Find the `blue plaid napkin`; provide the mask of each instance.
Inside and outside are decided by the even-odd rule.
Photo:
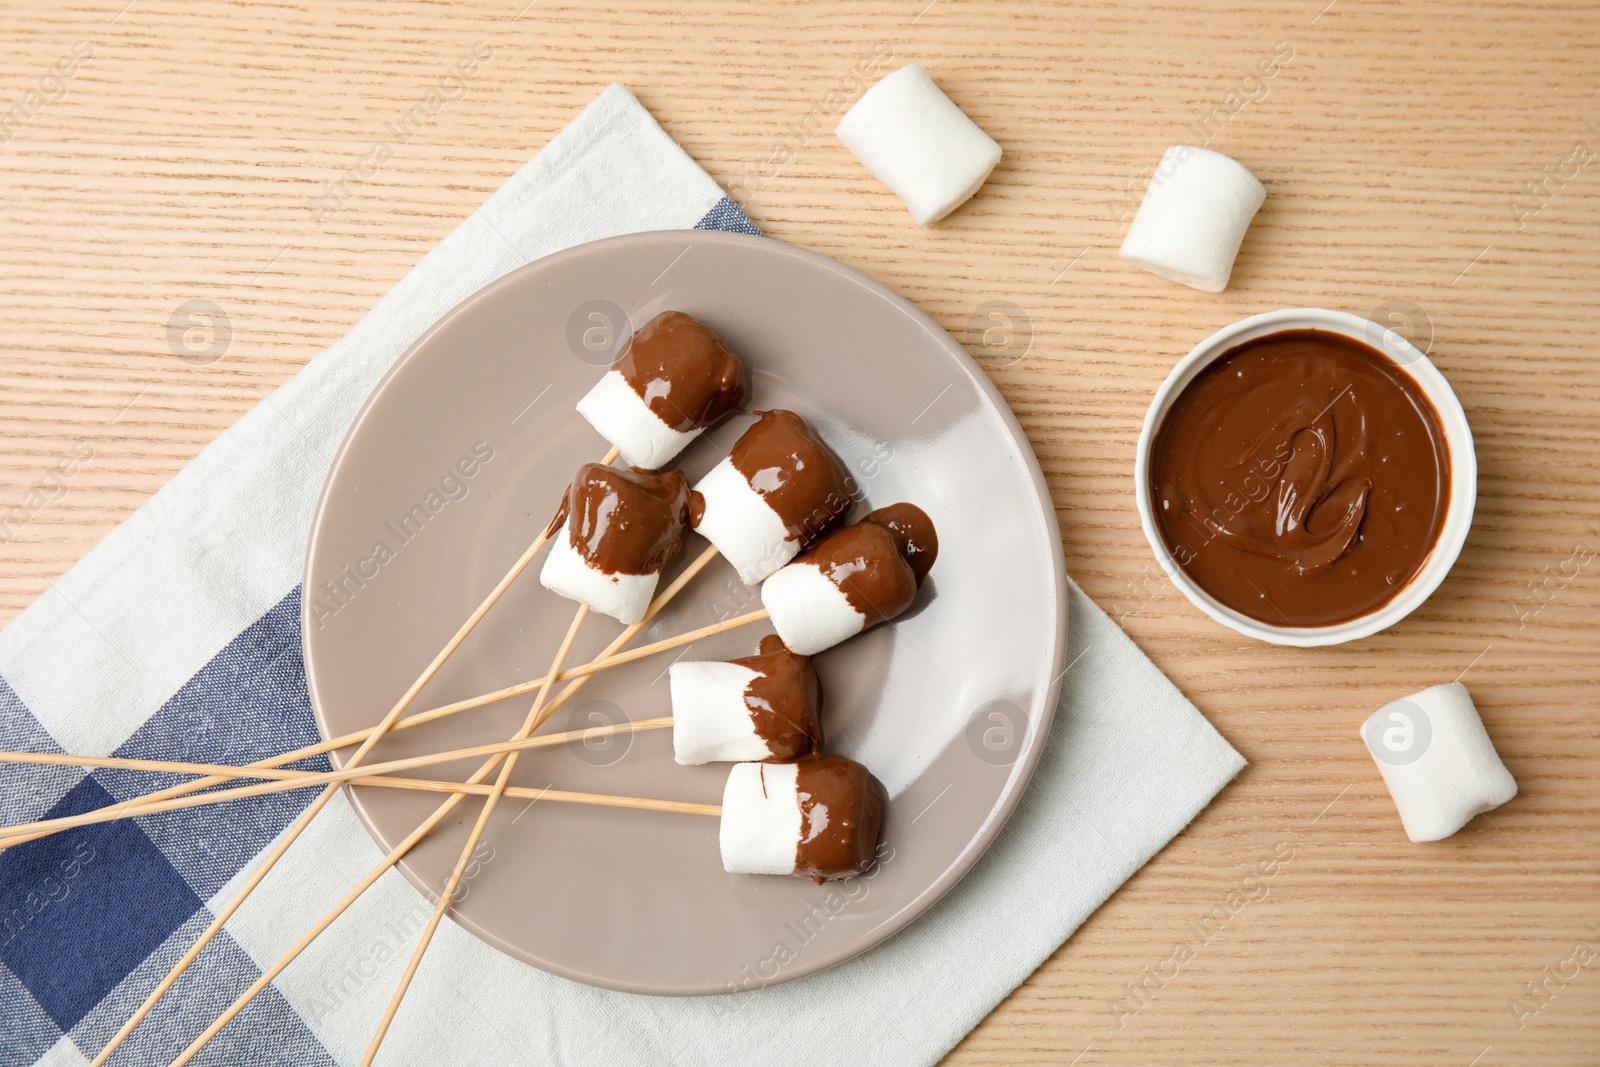
[[[613,85],[407,275],[359,325],[222,435],[0,635],[0,747],[242,764],[317,740],[301,660],[298,580],[318,488],[352,416],[389,365],[447,308],[511,269],[567,246],[619,233],[686,227],[758,232],[621,85]],[[1099,609],[1072,589],[1070,667],[1054,730],[1027,797],[989,856],[928,916],[871,953],[803,981],[733,997],[663,1001],[568,983],[505,957],[451,924],[443,924],[379,1058],[381,1064],[934,1063],[1239,772],[1244,762]],[[0,854],[0,1065],[83,1064],[99,1050],[210,921],[263,851],[316,794],[305,790],[62,833]],[[430,905],[393,870],[207,1047],[196,1063],[358,1063]],[[381,856],[342,795],[332,801],[111,1063],[166,1064]],[[89,810],[176,782],[158,776],[0,765],[0,814],[8,824]]]

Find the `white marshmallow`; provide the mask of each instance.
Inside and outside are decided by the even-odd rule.
[[[1453,835],[1474,816],[1500,806],[1516,795],[1517,784],[1498,756],[1465,686],[1454,683],[1430,688],[1381,707],[1365,723],[1361,732],[1399,811],[1406,833],[1413,842],[1437,841]]]
[[[864,166],[904,202],[919,225],[925,226],[944,217],[972,196],[987,179],[1002,155],[1002,148],[955,105],[919,65],[908,65],[882,78],[842,117],[835,130],[840,139]]]
[[[1206,149],[1180,145],[1167,149],[1157,167],[1119,254],[1145,270],[1203,291],[1220,292],[1226,288],[1237,253],[1253,217],[1265,200],[1265,188],[1245,167],[1229,157]]]
[[[655,414],[619,371],[610,370],[577,403],[576,410],[610,443],[614,446],[629,465],[654,470],[665,466],[685,447],[704,431],[699,427],[686,432],[671,427]]]
[[[731,873],[789,875],[795,873],[802,821],[802,812],[797,789],[798,770],[794,764],[740,763],[731,767],[723,797],[720,824],[720,849],[725,870]]]
[[[791,560],[801,550],[798,541],[790,539],[784,522],[729,459],[723,459],[693,487],[703,498],[703,514],[696,530],[710,541],[737,570],[742,581],[751,586],[758,584]]]
[[[722,761],[740,762],[765,760],[774,755],[767,743],[756,731],[753,718],[745,700],[746,687],[760,675],[749,667],[729,662],[678,662],[669,667],[669,683],[673,716],[673,736],[675,760],[678,764],[691,765]]]
[[[550,549],[540,574],[540,582],[546,588],[562,596],[588,604],[591,610],[607,615],[627,625],[642,621],[654,594],[660,575],[609,574],[591,567],[572,545],[570,536],[564,525],[550,540]]]
[[[867,618],[851,604],[843,591],[813,563],[790,563],[766,580],[761,589],[763,603],[779,636],[790,650],[799,655],[814,655],[863,631]]]

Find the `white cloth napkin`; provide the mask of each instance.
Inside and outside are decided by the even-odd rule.
[[[448,922],[442,926],[379,1058],[385,1064],[930,1064],[938,1059],[1069,936],[1099,904],[1189,822],[1245,763],[1101,610],[1071,589],[1071,642],[1059,713],[1030,789],[997,843],[967,878],[919,922],[863,957],[803,980],[735,997],[671,999],[626,995],[568,982],[507,958]],[[2,740],[16,743],[41,726],[33,744],[93,755],[122,751],[160,716],[208,694],[206,679],[248,640],[295,599],[314,503],[335,448],[364,398],[393,361],[447,308],[511,269],[567,246],[623,232],[744,222],[713,181],[673,143],[624,87],[614,84],[408,274],[359,325],[222,435],[0,635]],[[409,952],[410,938],[390,937],[398,919],[426,915],[427,903],[392,870],[220,1039],[217,1048],[250,1062],[358,1062]],[[166,1062],[254,973],[271,962],[381,856],[341,795],[316,821],[227,927],[227,953],[202,959],[192,991],[140,1030],[116,1062]],[[98,1049],[210,917],[202,910],[104,980],[106,990],[80,988],[17,948],[0,946],[0,1007],[14,1031],[0,1034],[0,1062],[81,1064]],[[0,794],[0,811],[11,821],[42,816],[82,777],[58,774]],[[249,869],[248,854],[208,883],[205,862],[172,861],[200,902],[221,905]],[[170,858],[178,847],[159,825],[142,828]],[[45,908],[21,937],[47,938],[51,913]],[[122,925],[112,905],[77,922]],[[0,867],[0,891],[27,875]],[[92,898],[91,873],[76,882]]]

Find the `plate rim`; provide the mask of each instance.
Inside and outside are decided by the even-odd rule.
[[[1051,668],[1039,718],[1013,766],[1011,782],[965,850],[936,879],[870,931],[860,944],[786,970],[782,976],[761,984],[766,989],[828,970],[884,943],[927,912],[970,873],[1000,837],[1028,789],[1048,739],[1058,705],[1069,632],[1069,586],[1056,507],[1036,453],[1008,402],[963,346],[933,318],[902,295],[868,275],[829,256],[769,237],[724,231],[669,229],[623,233],[572,245],[518,266],[469,294],[437,318],[397,358],[370,389],[336,449],[317,497],[301,571],[301,589],[308,589],[331,490],[347,454],[388,387],[430,343],[434,337],[480,301],[566,259],[592,255],[597,248],[649,244],[666,238],[711,246],[759,247],[760,251],[798,259],[841,276],[872,293],[916,324],[951,357],[952,365],[972,383],[997,414],[1020,454],[1041,510],[1048,544],[1056,615]],[[559,977],[596,987],[641,995],[684,997],[731,995],[725,988],[650,988],[603,978],[503,948],[501,939],[461,916],[453,906],[445,914],[452,922],[499,953]],[[316,727],[325,741],[332,736],[318,695],[311,653],[311,600],[302,593],[300,611],[302,665]],[[348,782],[340,787],[369,838],[387,853],[391,847],[376,830]],[[392,867],[426,896],[430,891],[401,860]],[[344,766],[337,750],[327,754],[332,766]]]

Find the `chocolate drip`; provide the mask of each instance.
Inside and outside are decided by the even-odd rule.
[[[901,554],[913,571],[917,586],[921,586],[936,560],[938,552],[938,539],[933,523],[926,513],[913,504],[901,502],[878,509],[864,516],[861,521],[883,527],[895,535]]]
[[[679,471],[656,472],[635,468],[587,464],[579,469],[549,529],[553,532],[564,520],[571,545],[590,566],[609,574],[657,574],[680,549],[690,510],[690,492],[686,477]]]
[[[1318,626],[1356,619],[1391,601],[1423,567],[1441,531],[1449,503],[1450,458],[1439,416],[1418,384],[1385,353],[1342,335],[1316,330],[1289,330],[1254,339],[1226,352],[1185,387],[1163,422],[1152,449],[1149,490],[1160,534],[1179,565],[1205,591],[1230,608],[1273,625]]]
[[[792,411],[778,409],[754,413],[760,417],[735,444],[729,456],[732,463],[784,523],[791,539],[808,545],[844,517],[853,504],[852,483],[841,461],[817,438],[803,419]]]
[[[562,496],[556,512],[545,529],[544,535],[547,539],[565,524],[568,514],[568,496],[571,490],[570,485],[568,489]]]
[[[789,761],[816,751],[821,746],[820,715],[822,697],[819,681],[808,657],[791,653],[776,635],[767,635],[760,643],[758,655],[731,661],[758,673],[746,686],[744,699],[757,733],[767,744],[773,760]]]
[[[882,787],[863,765],[837,755],[815,755],[796,761],[798,797],[803,815],[796,854],[796,876],[809,877],[819,883],[864,872],[873,862],[881,828],[884,799]]]
[[[681,432],[708,426],[747,403],[750,389],[748,373],[743,363],[710,328],[682,311],[667,311],[654,317],[632,335],[613,366],[663,423]]]

